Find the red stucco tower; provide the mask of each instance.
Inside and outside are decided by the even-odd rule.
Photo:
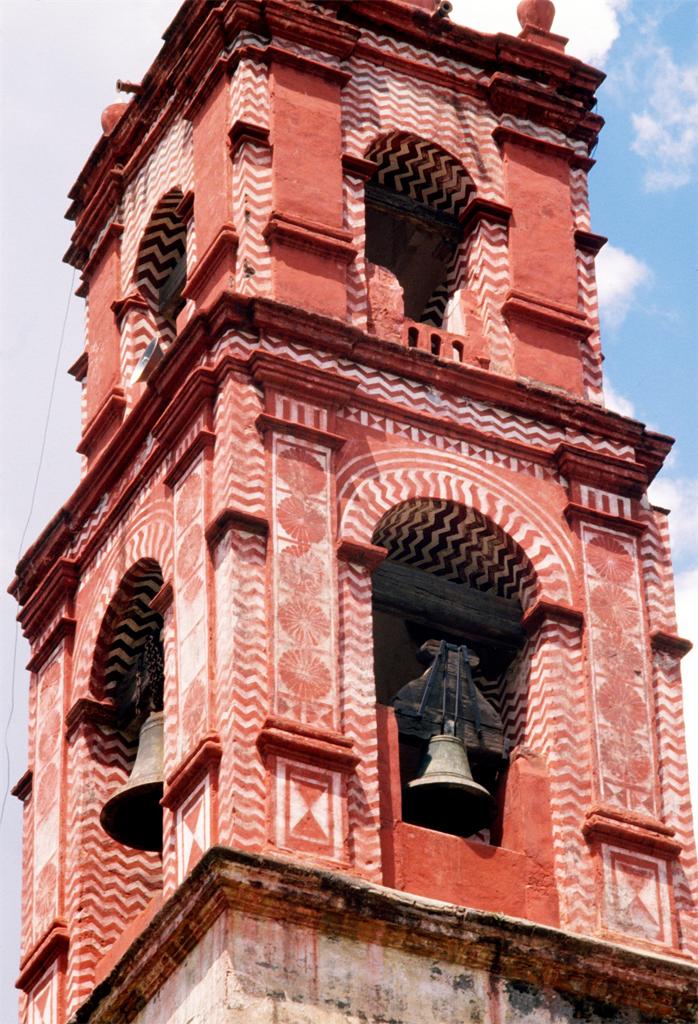
[[[29,769],[15,789],[25,808],[21,1007],[25,1024],[239,1022],[440,1022],[685,1021],[695,1019],[698,886],[682,728],[679,662],[688,645],[676,636],[666,519],[645,495],[672,442],[604,408],[593,258],[605,240],[591,231],[586,186],[600,121],[593,108],[601,74],[567,55],[548,0],[523,0],[520,37],[483,35],[449,23],[447,4],[424,0],[186,0],[132,100],[105,111],[101,136],[71,194],[75,233],[67,259],[82,271],[87,346],[72,370],[83,393],[82,481],[20,563],[13,586],[31,648]],[[435,766],[448,746],[453,785]]]

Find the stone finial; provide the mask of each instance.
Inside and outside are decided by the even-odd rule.
[[[517,14],[522,30],[531,27],[547,33],[551,30],[555,15],[555,7],[552,0],[521,0],[517,8]]]
[[[109,136],[113,131],[121,117],[127,108],[129,103],[117,102],[106,107],[102,113],[101,118],[101,125],[104,135]]]

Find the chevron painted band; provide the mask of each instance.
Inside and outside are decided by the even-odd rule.
[[[376,177],[379,183],[435,209],[455,215],[465,207],[474,193],[474,184],[462,164],[439,146],[406,132],[394,132],[373,142],[366,153],[366,158],[375,162],[377,166]]]

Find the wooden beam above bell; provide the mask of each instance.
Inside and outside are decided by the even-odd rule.
[[[386,561],[373,572],[373,592],[374,606],[379,610],[450,634],[514,648],[522,647],[524,632],[521,624],[522,610],[518,600],[502,598],[397,562]]]

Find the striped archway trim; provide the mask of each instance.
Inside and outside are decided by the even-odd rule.
[[[374,141],[366,151],[366,158],[374,162],[377,168],[374,178],[378,183],[434,209],[457,216],[468,204],[475,192],[475,185],[460,161],[437,145],[407,132],[393,132]]]
[[[92,672],[91,689],[103,697],[115,697],[120,682],[141,650],[147,637],[162,626],[162,619],[150,606],[152,599],[162,586],[163,578],[159,564],[153,560],[144,559],[133,566],[124,576],[104,616],[95,648]]]
[[[433,499],[452,502],[477,511],[518,545],[533,569],[532,585],[522,579],[520,597],[524,611],[537,597],[572,605],[575,562],[569,534],[554,513],[545,510],[500,473],[481,464],[473,465],[466,459],[416,448],[392,448],[383,453],[362,454],[341,467],[337,478],[337,497],[342,510],[340,534],[370,544],[380,521],[395,506],[412,499]]]
[[[519,600],[535,588],[535,572],[529,560],[516,542],[480,512],[449,500],[411,499],[391,508],[382,518],[373,534],[372,543],[389,549],[389,559],[504,598]]]

